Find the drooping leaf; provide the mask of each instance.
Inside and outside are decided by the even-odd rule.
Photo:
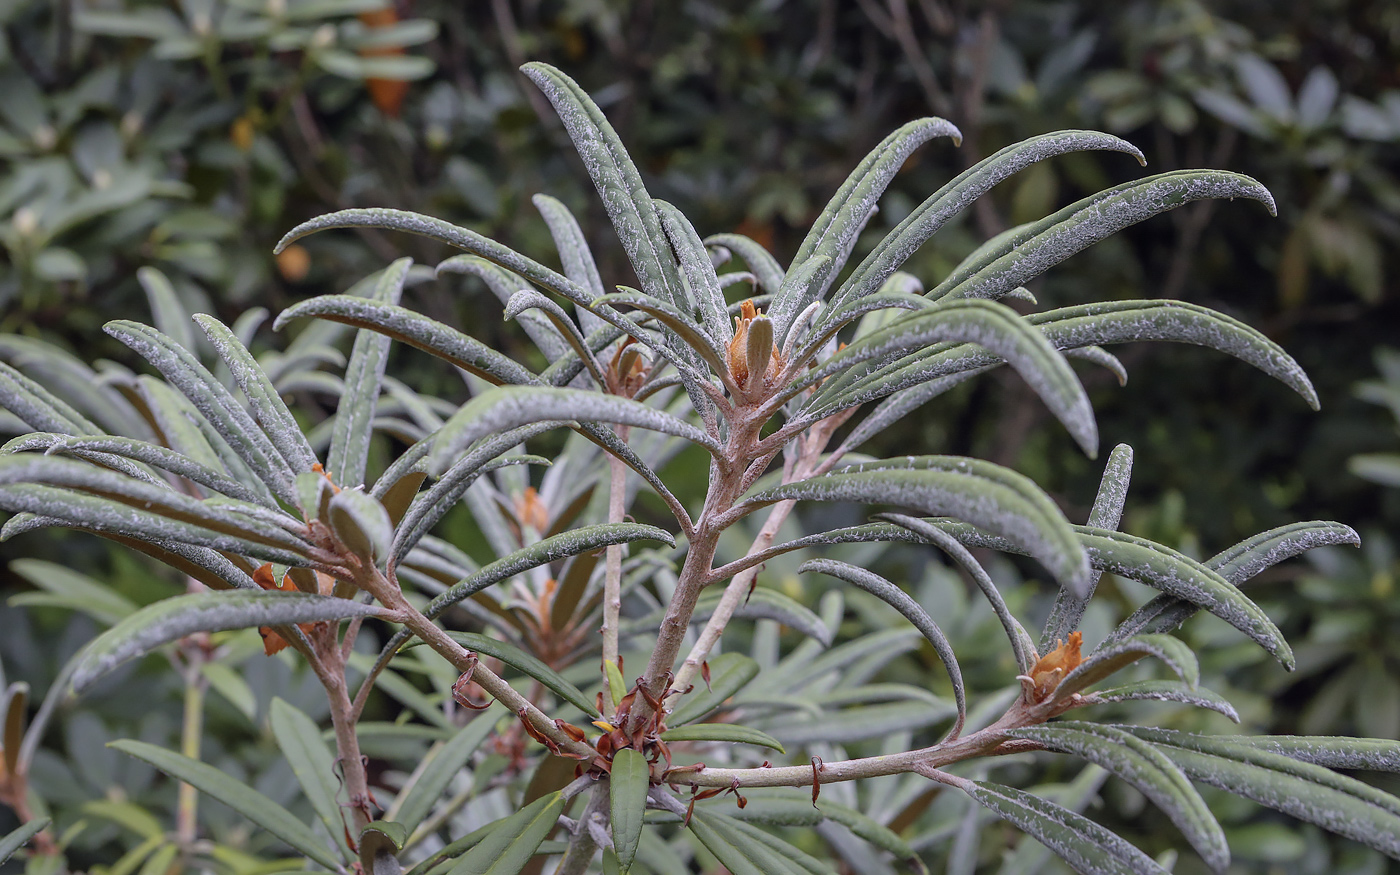
[[[1029,793],[993,783],[968,781],[959,783],[976,801],[1038,840],[1077,871],[1086,875],[1166,875],[1166,870],[1131,844],[1114,833],[1082,816]]]
[[[1203,563],[1221,575],[1230,585],[1238,586],[1265,569],[1315,547],[1345,544],[1356,545],[1361,541],[1353,528],[1338,523],[1322,521],[1313,521],[1289,524],[1251,536]],[[1144,632],[1161,633],[1172,631],[1196,613],[1198,607],[1193,602],[1165,593],[1146,603],[1118,626],[1108,640],[1117,640]]]
[[[959,457],[925,456],[853,466],[819,477],[770,488],[751,497],[749,503],[755,507],[784,500],[856,501],[910,507],[929,514],[954,516],[1002,536],[1021,547],[1052,571],[1061,585],[1084,593],[1090,576],[1088,557],[1062,513],[1029,479],[1007,469],[977,460]]]
[[[650,784],[650,767],[644,754],[631,748],[625,748],[615,753],[610,774],[610,789],[611,833],[621,872],[625,875],[630,871],[643,830],[643,817],[647,804],[647,795]]]
[[[1096,452],[1097,434],[1093,413],[1080,381],[1064,358],[1039,330],[1009,307],[993,302],[954,301],[940,306],[903,315],[881,329],[864,336],[816,368],[793,386],[810,385],[830,375],[837,375],[824,384],[803,411],[809,416],[819,416],[884,396],[889,382],[869,384],[859,377],[861,369],[853,367],[866,362],[882,364],[937,343],[957,341],[975,343],[1010,363],[1069,431],[1084,451],[1092,456]]]
[[[1133,449],[1126,444],[1119,444],[1110,452],[1088,520],[1088,526],[1104,530],[1116,530],[1120,522],[1130,481],[1133,459]],[[1058,640],[1066,639],[1073,630],[1078,629],[1084,613],[1098,580],[1097,574],[1090,585],[1087,598],[1080,599],[1064,590],[1058,592],[1042,634],[1039,646],[1040,652],[1049,652]]]
[[[1038,742],[1053,750],[1071,754],[1102,767],[1137,788],[1167,815],[1211,868],[1219,873],[1229,866],[1230,852],[1223,830],[1188,779],[1169,758],[1151,745],[1115,727],[1077,721],[1062,721],[1057,723],[1012,730],[1009,735]]]
[[[376,616],[383,612],[381,608],[346,599],[299,593],[238,590],[234,591],[195,593],[163,599],[126,618],[87,645],[74,672],[72,684],[75,690],[81,691],[123,662],[192,633]]]
[[[41,385],[4,362],[0,362],[0,405],[36,431],[81,435],[101,435],[103,431],[67,403],[50,392]]]
[[[952,735],[956,737],[966,717],[966,694],[960,667],[950,642],[937,624],[915,600],[896,585],[869,570],[835,560],[817,559],[808,561],[798,568],[799,573],[810,571],[829,575],[852,584],[884,601],[910,621],[931,644],[942,662],[952,683],[958,716]]]
[[[483,437],[535,422],[576,420],[612,423],[653,430],[683,438],[714,452],[719,452],[718,444],[703,431],[667,413],[623,397],[556,387],[502,387],[491,389],[474,398],[453,415],[440,432],[431,451],[429,466],[431,471],[442,472],[470,445]]]
[[[146,762],[225,804],[260,827],[317,863],[335,872],[342,870],[341,862],[312,830],[280,805],[237,779],[207,764],[141,741],[125,739],[109,743],[109,747]]]
[[[338,801],[340,786],[333,755],[322,738],[320,729],[310,717],[279,697],[274,697],[269,708],[269,724],[277,743],[313,808],[327,829],[329,835],[340,845],[347,829],[347,820]],[[349,848],[341,848],[343,854]]]
[[[9,570],[46,593],[62,600],[66,606],[86,613],[104,625],[111,625],[139,610],[137,604],[113,589],[100,583],[61,564],[35,559],[22,558],[9,562]],[[10,604],[21,604],[19,595],[10,598]]]
[[[732,696],[744,688],[759,673],[759,664],[744,654],[730,652],[722,654],[710,661],[710,680],[708,689],[697,689],[688,694],[670,714],[667,721],[670,726],[682,726],[699,720],[720,707]]]
[[[1309,736],[1239,736],[1226,738],[1232,743],[1243,744],[1259,750],[1281,755],[1331,769],[1365,770],[1400,773],[1400,742],[1388,739]]]
[[[515,875],[525,867],[540,845],[556,827],[559,815],[563,813],[565,802],[562,792],[554,792],[541,797],[514,814],[494,823],[479,842],[460,857],[448,871],[448,875]]]
[[[687,726],[680,726],[667,730],[661,734],[662,740],[671,743],[687,741],[720,742],[758,745],[785,753],[785,749],[777,739],[765,732],[741,725],[723,723],[694,723]]]
[[[1098,132],[1069,130],[1040,135],[1006,147],[960,174],[926,199],[892,230],[859,265],[831,298],[833,306],[873,292],[925,242],[950,219],[995,185],[1028,166],[1051,157],[1077,151],[1112,150],[1132,154],[1141,164],[1146,162],[1138,149],[1120,138]]]
[[[961,543],[945,532],[923,520],[899,514],[880,514],[879,518],[888,520],[911,531],[927,543],[937,546],[965,570],[990,603],[1011,644],[1017,664],[1023,673],[1027,673],[1035,660],[1035,651],[1028,634],[1011,612],[1000,592],[983,567]]]
[[[1093,692],[1087,696],[1090,704],[1143,700],[1178,702],[1217,711],[1239,724],[1240,718],[1233,706],[1221,696],[1202,687],[1194,687],[1179,681],[1167,680],[1144,680]]]
[[[602,368],[590,349],[584,336],[562,307],[546,296],[532,289],[521,289],[507,301],[504,314],[505,320],[518,319],[533,310],[538,310],[555,329],[567,346],[587,367],[597,387],[603,391],[607,386],[607,380]],[[548,356],[556,360],[562,353]]]
[[[577,220],[562,202],[548,195],[540,193],[532,196],[532,201],[546,221],[560,256],[565,275],[577,285],[595,297],[602,295],[605,291],[596,263]],[[586,336],[605,325],[585,307],[579,306],[579,324]]]
[[[280,313],[273,327],[280,329],[293,318],[312,317],[330,320],[365,330],[372,330],[431,354],[493,383],[531,383],[535,378],[529,370],[470,336],[437,321],[402,307],[350,295],[326,295],[299,302]]]
[[[1233,793],[1356,841],[1400,860],[1400,801],[1378,789],[1318,765],[1252,747],[1225,737],[1201,736],[1183,732],[1145,727],[1121,726],[1126,731],[1158,747],[1192,779]]]
[[[387,361],[390,338],[367,328],[357,332],[345,376],[345,391],[337,407],[326,469],[334,481],[342,487],[354,487],[364,484],[372,428]],[[397,305],[412,259],[400,258],[382,271],[375,282],[370,300],[380,304]]]
[[[232,478],[171,449],[136,439],[116,436],[78,436],[55,441],[46,450],[47,454],[101,453],[121,456],[171,472],[234,499],[272,507],[264,492],[259,492]]]
[[[721,233],[705,238],[704,242],[707,247],[723,247],[737,253],[745,261],[756,280],[759,287],[771,295],[776,295],[781,288],[784,278],[784,270],[767,250],[758,242],[741,234]]]
[[[963,264],[928,294],[932,298],[994,298],[1025,283],[1057,263],[1124,228],[1191,201],[1209,198],[1250,198],[1264,203],[1271,214],[1276,214],[1273,198],[1259,182],[1241,174],[1210,170],[1186,170],[1168,172],[1096,193],[1043,219],[1025,226],[971,263]]]

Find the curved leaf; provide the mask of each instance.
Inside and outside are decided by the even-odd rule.
[[[950,642],[935,622],[913,598],[888,580],[866,569],[835,560],[817,559],[806,562],[798,568],[799,573],[811,571],[828,575],[847,582],[879,598],[901,613],[928,640],[943,663],[952,683],[958,716],[951,735],[957,736],[966,717],[966,696],[961,670]]]
[[[225,804],[309,858],[334,872],[344,871],[340,861],[310,829],[282,806],[238,780],[207,764],[144,742],[128,739],[109,742],[109,747],[146,762]]]
[[[1229,866],[1230,852],[1223,830],[1188,779],[1167,756],[1137,737],[1114,727],[1076,721],[1063,721],[1058,723],[1011,730],[1008,735],[1038,742],[1050,749],[1074,755],[1103,768],[1137,788],[1167,815],[1211,868],[1219,873]]]
[[[41,385],[4,362],[0,362],[0,406],[20,419],[31,428],[37,431],[79,435],[97,435],[103,433],[101,429],[64,401],[51,393]]]
[[[1061,512],[1030,480],[1013,471],[978,460],[946,456],[925,456],[853,466],[819,477],[774,487],[754,495],[747,504],[758,506],[784,500],[854,501],[911,507],[928,514],[955,516],[1002,536],[1021,547],[1052,571],[1059,583],[1079,593],[1085,592],[1090,575],[1088,557]]]
[[[625,875],[630,871],[643,830],[643,817],[647,804],[647,796],[650,785],[650,767],[644,754],[631,748],[625,748],[616,752],[610,772],[610,796],[611,830],[614,850],[617,854],[620,871]]]
[[[826,376],[847,372],[823,385],[804,410],[806,416],[819,417],[886,395],[887,378],[861,378],[851,366],[870,361],[884,363],[944,340],[976,343],[1012,365],[1091,457],[1097,449],[1097,431],[1091,406],[1077,376],[1062,355],[1029,322],[1005,305],[989,302],[971,306],[972,301],[957,301],[905,315],[840,351],[793,386],[812,385]]]
[[[1367,770],[1400,773],[1400,742],[1387,739],[1304,736],[1241,736],[1226,738],[1230,743],[1244,744],[1255,749],[1281,755],[1331,769]]]
[[[224,474],[166,447],[132,438],[113,436],[80,436],[63,438],[50,443],[45,454],[86,452],[116,455],[163,469],[226,496],[251,503],[270,506],[263,494]]]
[[[810,301],[820,298],[827,290],[833,277],[843,266],[856,236],[864,225],[891,180],[914,150],[935,137],[949,136],[957,146],[962,140],[961,132],[951,123],[943,119],[930,117],[909,122],[891,133],[864,158],[843,183],[812,225],[792,262],[794,266],[802,265],[816,255],[831,258],[806,288],[794,288],[778,293],[771,312],[780,342],[784,339],[792,320]]]
[[[691,815],[688,828],[706,849],[733,875],[808,875],[807,871],[794,862],[795,853],[784,856],[766,845],[755,841],[754,836],[741,830],[738,822],[722,814],[696,811]]]
[[[469,445],[484,437],[534,422],[568,420],[604,422],[654,430],[691,441],[714,453],[719,452],[718,444],[703,431],[669,414],[623,397],[556,387],[510,387],[502,386],[486,391],[469,402],[450,418],[439,433],[430,454],[429,465],[430,471],[443,472]]]
[[[1168,172],[1099,192],[1006,236],[999,245],[958,268],[928,294],[930,298],[995,298],[1023,284],[1061,261],[1124,228],[1191,201],[1212,198],[1252,198],[1265,204],[1271,214],[1277,214],[1273,198],[1259,182],[1241,174],[1211,170],[1185,170]]]
[[[429,752],[418,772],[417,780],[409,784],[386,816],[404,825],[411,834],[423,823],[436,803],[440,800],[451,782],[468,763],[472,755],[494,731],[501,709],[499,707],[474,716],[468,724],[440,746]]]
[[[188,351],[150,327],[123,319],[104,324],[104,331],[134,350],[149,362],[198,409],[205,419],[262,481],[288,504],[295,505],[296,497],[292,479],[295,474],[252,418],[227,389]]]
[[[988,782],[963,781],[958,784],[978,802],[1038,840],[1077,871],[1086,875],[1167,875],[1166,870],[1129,843],[1112,832],[1080,815],[1033,795],[1008,787]]]
[[[661,225],[680,263],[680,278],[689,289],[693,309],[712,337],[721,338],[730,330],[724,294],[709,255],[701,239],[691,223],[679,209],[665,201],[654,201]]]
[[[302,301],[282,311],[273,325],[278,331],[294,318],[315,317],[377,332],[431,354],[493,383],[531,383],[536,377],[524,367],[473,338],[442,323],[402,307],[350,295],[326,295]]]
[[[732,233],[721,233],[705,238],[704,242],[707,247],[723,247],[737,253],[746,263],[757,281],[758,286],[771,295],[776,295],[782,286],[784,278],[784,270],[763,245],[744,235]]]
[[[1088,704],[1114,703],[1126,701],[1146,700],[1179,702],[1215,711],[1224,715],[1236,723],[1240,722],[1239,715],[1231,704],[1222,697],[1204,688],[1191,686],[1178,681],[1164,680],[1146,680],[1127,684],[1087,694]]]
[[[602,295],[605,291],[597,266],[582,230],[573,214],[561,201],[546,194],[538,193],[532,196],[532,202],[545,220],[560,256],[565,275],[577,285],[595,297]],[[604,323],[588,311],[586,307],[579,307],[580,326],[586,335],[602,327]]]
[[[382,608],[346,599],[300,593],[237,590],[233,591],[196,593],[163,599],[124,619],[87,645],[74,671],[72,682],[74,689],[79,692],[122,663],[162,645],[196,632],[215,631],[327,621],[381,615]]]
[[[1141,164],[1146,162],[1138,149],[1120,138],[1099,132],[1066,130],[1034,137],[1006,147],[960,174],[925,200],[892,230],[857,267],[832,298],[833,306],[873,292],[945,223],[994,186],[1028,166],[1051,157],[1077,151],[1112,150],[1132,154]]]
[[[1256,749],[1226,737],[1221,738],[1153,728],[1122,726],[1124,730],[1155,745],[1193,780],[1209,784],[1354,840],[1400,860],[1400,800],[1380,790],[1317,765]]]

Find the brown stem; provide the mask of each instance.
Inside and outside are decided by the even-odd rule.
[[[332,634],[329,648],[317,647],[316,655],[310,662],[327,695],[334,732],[338,759],[352,815],[353,834],[357,836],[374,818],[364,759],[359,748],[354,709],[349,696],[345,675],[345,665],[339,655],[339,649]]]
[[[616,665],[619,659],[619,633],[621,602],[621,586],[623,545],[612,545],[607,548],[605,556],[603,619],[601,631],[603,643],[602,658]],[[619,457],[608,455],[610,473],[608,517],[609,524],[621,522],[625,513],[626,495],[626,466]],[[620,699],[626,691],[610,689],[604,699],[605,705]],[[627,441],[629,429],[624,426],[617,429],[619,440]],[[606,671],[603,683],[610,685]]]

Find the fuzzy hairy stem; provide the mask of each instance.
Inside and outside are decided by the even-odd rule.
[[[1039,724],[1071,707],[1048,703],[1028,705],[1018,698],[1008,711],[992,725],[962,737],[943,741],[930,747],[895,754],[800,766],[736,769],[701,767],[673,780],[697,787],[803,787],[912,772],[923,774],[963,760],[1041,749],[1040,745],[1007,736],[1009,730]]]
[[[733,615],[746,598],[760,570],[761,563],[740,571],[731,580],[715,609],[677,673],[671,687],[677,694],[689,687],[702,663],[719,640]],[[796,501],[783,501],[773,506],[764,524],[748,551],[750,556],[767,550],[795,506]]]
[[[442,656],[460,672],[472,671],[472,678],[479,686],[563,750],[581,758],[586,762],[591,761],[597,753],[585,743],[575,741],[562,732],[535,704],[517,691],[496,674],[477,662],[475,655],[458,643],[406,599],[397,585],[389,580],[376,568],[371,567],[360,574],[357,583],[397,615],[393,618],[402,623],[432,649]]]

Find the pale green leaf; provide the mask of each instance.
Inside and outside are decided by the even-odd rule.
[[[616,752],[610,772],[610,795],[611,833],[621,872],[625,875],[630,871],[643,830],[643,820],[651,778],[649,765],[644,754],[631,748],[625,748]]]
[[[697,721],[720,707],[732,696],[744,688],[759,673],[759,664],[741,653],[729,652],[720,655],[709,662],[710,676],[708,687],[700,687],[693,690],[673,709],[667,719],[669,725],[680,726]]]
[[[563,813],[565,802],[562,792],[555,792],[539,798],[516,813],[495,823],[479,842],[460,857],[448,871],[448,875],[514,875],[524,868],[541,844],[556,827],[559,815]]]
[[[686,725],[667,730],[661,734],[662,740],[671,743],[691,741],[702,742],[720,742],[755,745],[770,748],[784,754],[785,750],[777,739],[767,733],[749,727],[732,724],[708,723]]]
[[[336,773],[336,765],[331,751],[322,739],[320,729],[310,717],[279,697],[273,697],[269,711],[269,724],[276,742],[306,796],[343,855],[347,848],[341,847],[349,823],[339,802],[340,781]]]

